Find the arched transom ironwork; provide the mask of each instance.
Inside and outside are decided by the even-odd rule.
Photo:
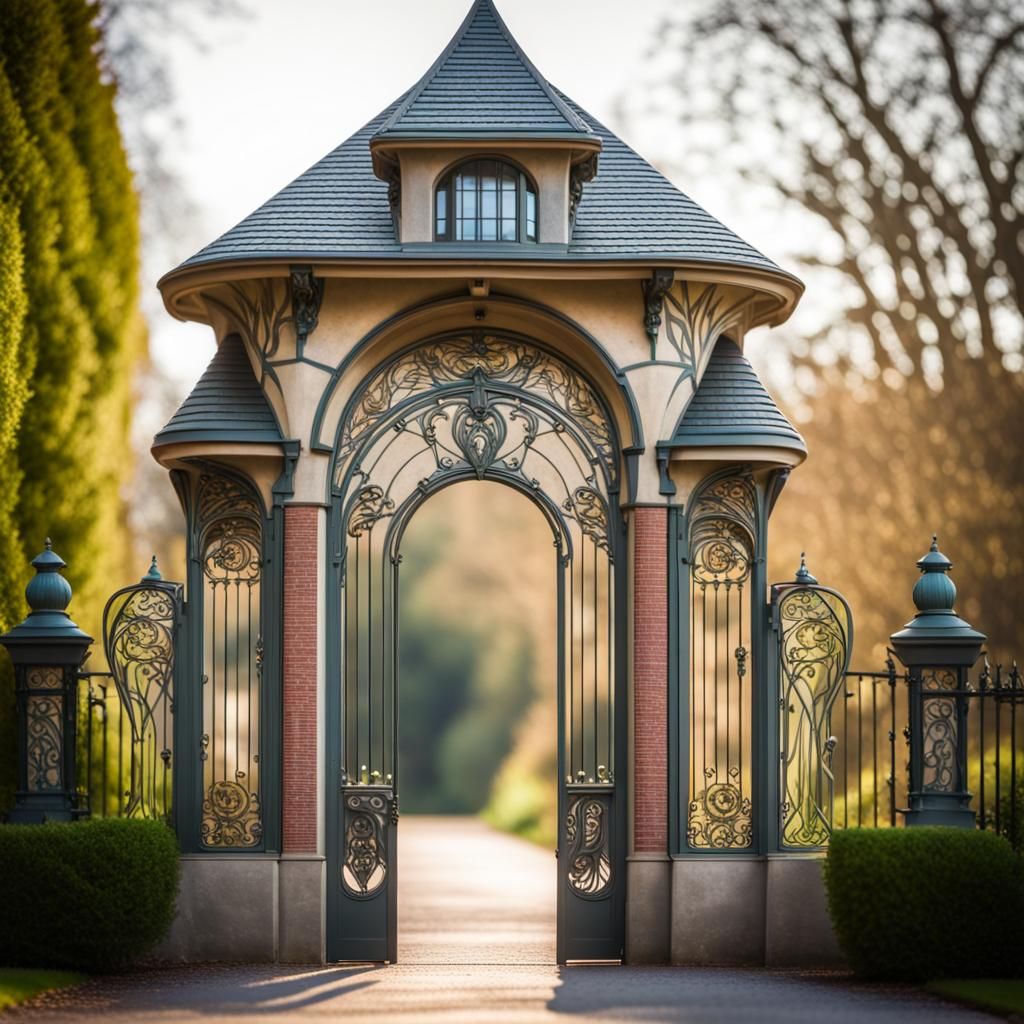
[[[431,494],[459,480],[494,480],[519,490],[536,501],[552,529],[558,562],[560,637],[559,691],[561,704],[560,760],[566,789],[599,794],[574,807],[564,824],[579,867],[570,884],[580,893],[602,895],[611,882],[606,822],[614,781],[614,713],[616,592],[617,502],[619,449],[610,414],[591,384],[572,365],[521,337],[476,331],[435,338],[399,355],[371,375],[349,402],[339,434],[332,477],[335,509],[332,545],[338,569],[342,756],[344,871],[343,888],[351,895],[367,898],[387,882],[387,802],[397,799],[396,708],[398,640],[397,597],[401,536],[415,509]],[[353,794],[361,794],[382,804],[371,815]]]

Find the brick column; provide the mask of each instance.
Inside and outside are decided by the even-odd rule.
[[[636,853],[667,853],[668,763],[668,511],[664,508],[642,507],[633,510],[633,800],[633,845]]]
[[[318,508],[307,506],[286,506],[284,512],[283,706],[283,767],[282,790],[283,824],[283,853],[315,853],[317,848],[317,665],[318,639]]]

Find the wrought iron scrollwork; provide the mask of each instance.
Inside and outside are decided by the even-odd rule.
[[[63,774],[61,760],[63,745],[63,697],[59,694],[52,695],[34,694],[28,697],[26,712],[26,755],[28,788],[34,792],[60,791],[63,786]],[[34,686],[39,684],[30,680],[30,685]],[[54,671],[45,669],[39,671]]]
[[[689,845],[695,848],[720,849],[744,848],[750,846],[752,841],[752,818],[750,798],[744,795],[738,783],[741,771],[733,766],[729,771],[730,780],[725,782],[714,782],[701,791],[689,804],[687,834]],[[704,773],[706,780],[716,779],[716,771],[709,766]]]
[[[686,828],[687,844],[694,849],[744,849],[752,844],[751,766],[751,698],[748,677],[751,642],[751,575],[756,552],[757,522],[757,496],[751,475],[746,471],[710,478],[694,495],[690,513],[689,550],[690,580],[690,781]]]
[[[244,783],[245,772],[237,772],[234,780],[217,780],[208,787],[203,803],[200,833],[203,844],[210,847],[245,848],[258,845],[262,839],[261,809],[259,795],[250,791]]]
[[[568,883],[579,896],[598,900],[607,893],[612,883],[611,834],[610,807],[603,796],[587,794],[575,797],[571,802],[565,823],[568,858]]]
[[[517,338],[476,332],[424,344],[402,355],[371,378],[347,414],[337,448],[335,482],[341,486],[353,450],[368,437],[381,417],[410,397],[446,385],[471,382],[481,374],[491,384],[532,393],[562,410],[584,433],[596,451],[611,481],[618,472],[611,424],[597,394],[582,376],[560,359]]]
[[[107,659],[132,735],[131,775],[123,815],[130,817],[166,819],[170,813],[171,790],[170,779],[173,744],[175,638],[181,613],[181,586],[145,578],[142,582],[119,592],[108,603],[104,618],[104,642]]]
[[[782,844],[787,847],[812,848],[826,844],[833,828],[834,782],[832,759],[837,740],[831,734],[831,710],[843,687],[850,656],[851,615],[845,601],[832,591],[812,585],[786,588],[777,596],[781,693],[780,702],[782,753]]]
[[[264,835],[260,778],[263,648],[261,626],[262,565],[262,511],[254,491],[235,477],[204,474],[200,480],[197,498],[198,550],[203,573],[202,613],[204,665],[202,697],[203,717],[200,751],[204,797],[199,835],[204,846],[219,849],[250,849],[261,845]]]
[[[350,790],[344,794],[344,846],[341,874],[343,887],[349,896],[359,899],[369,899],[376,895],[384,885],[388,875],[388,827],[393,817],[397,817],[397,803],[389,792],[378,791],[360,792]]]
[[[922,744],[923,788],[930,792],[954,792],[957,788],[957,773],[958,729],[956,699],[948,696],[928,696],[922,702],[923,740]],[[921,682],[922,691],[929,694],[957,690],[958,682],[956,672],[946,668],[929,668],[922,671]]]

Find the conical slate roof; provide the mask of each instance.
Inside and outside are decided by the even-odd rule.
[[[582,138],[595,141],[585,120],[558,96],[517,44],[490,0],[475,0],[470,12],[440,57],[377,131],[375,140],[406,138]]]
[[[262,206],[166,277],[204,265],[259,260],[282,262],[461,259],[545,262],[707,263],[764,271],[800,284],[704,210],[581,107],[547,83],[522,52],[500,20],[490,0],[477,0],[453,41],[419,83]],[[474,138],[476,133],[574,139],[600,150],[597,177],[585,184],[570,243],[417,243],[403,246],[397,238],[388,200],[388,184],[375,175],[370,147],[409,132],[431,137]]]
[[[274,414],[254,374],[241,338],[236,334],[231,334],[222,341],[209,365],[196,385],[169,422],[154,438],[153,447],[182,442],[217,441],[280,443],[283,439]]]
[[[735,342],[725,336],[718,340],[702,378],[667,447],[696,447],[749,446],[787,448],[806,455],[807,450],[802,437],[780,410]]]

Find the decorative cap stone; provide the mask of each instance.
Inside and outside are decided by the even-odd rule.
[[[33,612],[64,611],[70,603],[72,596],[72,589],[67,580],[60,574],[60,570],[66,567],[66,563],[52,549],[52,541],[47,537],[44,550],[31,562],[37,573],[29,582],[25,591],[26,600]]]
[[[975,629],[955,612],[956,587],[948,575],[953,563],[938,548],[937,536],[933,536],[929,551],[916,563],[922,574],[916,583],[913,592],[913,599],[918,613],[902,630],[892,635],[890,639],[897,653],[905,665],[926,664],[972,665],[987,637]]]
[[[162,581],[163,577],[158,565],[157,557],[154,553],[152,557],[149,569],[142,579],[143,582],[152,581]]]
[[[75,624],[66,611],[72,597],[72,588],[60,572],[67,564],[52,549],[52,542],[47,537],[44,550],[31,561],[37,573],[27,584],[25,595],[31,611],[24,621],[0,638],[0,642],[12,649],[20,645],[37,645],[42,641],[59,644],[71,643],[77,647],[90,645],[92,639]]]
[[[913,600],[918,611],[953,611],[957,591],[954,583],[948,574],[954,564],[938,549],[937,535],[933,535],[930,551],[915,563],[922,573],[913,590]]]
[[[799,569],[795,572],[794,582],[804,585],[810,585],[817,584],[818,580],[810,573],[807,567],[806,562],[805,552],[801,552]]]

